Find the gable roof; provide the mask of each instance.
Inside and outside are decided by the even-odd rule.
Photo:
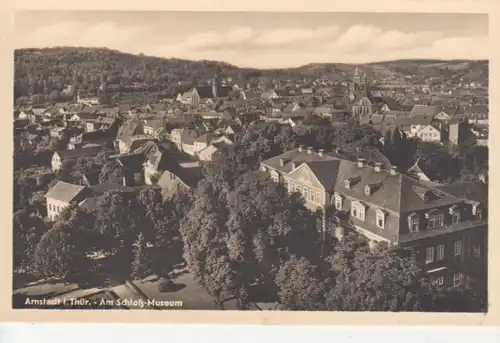
[[[62,160],[67,160],[78,159],[79,157],[90,156],[94,156],[98,154],[100,152],[105,150],[102,146],[93,146],[91,147],[74,149],[62,151],[57,151],[53,154],[58,154]]]
[[[433,117],[440,112],[438,107],[437,106],[419,105],[414,105],[410,113],[410,116],[415,117],[425,116],[429,116]]]
[[[62,201],[68,203],[74,200],[77,196],[83,192],[87,188],[84,186],[76,185],[68,183],[62,181],[58,181],[53,187],[49,189],[47,193],[45,194],[45,198],[51,198]]]

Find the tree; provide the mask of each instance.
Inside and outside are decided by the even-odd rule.
[[[122,166],[118,163],[116,159],[112,159],[105,162],[103,166],[99,175],[99,183],[115,182],[121,182],[122,178],[126,176]]]
[[[48,229],[40,216],[31,215],[27,209],[23,209],[14,213],[13,218],[13,236],[14,264],[14,268],[26,268],[31,261],[36,248],[37,243],[39,242],[42,236]]]
[[[131,275],[134,279],[138,279],[142,280],[144,278],[149,275],[150,271],[149,265],[150,263],[148,258],[145,253],[145,249],[146,247],[144,237],[142,233],[139,233],[138,237],[134,245],[134,259],[132,263],[131,271]]]
[[[33,271],[40,277],[55,277],[65,279],[70,279],[75,277],[86,270],[87,255],[89,248],[85,234],[86,225],[88,222],[88,216],[78,208],[70,208],[65,210],[64,217],[57,221],[52,228],[43,235],[36,247],[33,259]]]
[[[279,290],[278,294],[282,308],[286,310],[294,310],[311,311],[326,310],[326,305],[325,294],[327,290],[324,279],[319,267],[313,264],[305,258],[295,258],[295,257],[283,264],[276,276],[276,284]]]

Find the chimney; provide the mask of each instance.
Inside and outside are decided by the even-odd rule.
[[[396,175],[397,171],[397,167],[395,166],[391,166],[390,169],[390,175]]]
[[[318,152],[318,156],[322,157],[323,155],[324,149],[319,149]]]
[[[376,163],[375,164],[375,172],[380,172],[382,168],[382,163],[378,162]]]
[[[282,166],[283,168],[284,164],[284,160],[282,157],[280,160],[280,166]]]
[[[303,151],[303,145],[299,145],[298,151],[301,152]]]
[[[358,158],[357,163],[358,167],[361,168],[363,167],[365,163],[365,159],[361,158]]]
[[[128,181],[126,176],[122,177],[123,186],[128,186]]]
[[[292,162],[292,169],[293,171],[296,167],[296,163],[294,162]]]
[[[308,147],[307,149],[307,153],[310,154],[312,153],[312,147]]]

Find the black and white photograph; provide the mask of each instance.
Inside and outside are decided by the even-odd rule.
[[[12,310],[143,310],[433,312],[488,313],[488,248],[489,16],[477,13],[137,11],[16,11],[13,94],[13,263]]]

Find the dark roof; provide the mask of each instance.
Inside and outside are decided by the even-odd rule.
[[[457,182],[453,184],[449,185],[440,185],[435,187],[447,193],[463,199],[481,202],[481,203],[486,204],[488,203],[488,185],[480,181],[471,181],[467,182]]]
[[[136,187],[124,186],[123,184],[115,183],[103,183],[92,186],[91,189],[92,191],[97,194],[101,194],[112,191],[123,192],[138,192],[140,189],[140,187]]]
[[[77,196],[83,192],[87,188],[84,186],[76,185],[68,183],[62,181],[58,181],[53,187],[49,189],[45,196],[47,198],[53,198],[64,202],[69,203],[74,200]]]
[[[129,171],[134,172],[138,172],[142,171],[143,165],[146,159],[145,155],[141,153],[132,153],[134,154],[122,155],[117,157],[117,161],[125,168]]]
[[[357,199],[371,205],[398,213],[403,213],[438,207],[460,202],[460,199],[431,187],[400,173],[393,175],[386,169],[376,172],[373,167],[366,165],[360,168],[355,162],[336,158],[326,154],[320,156],[316,153],[309,154],[293,150],[262,162],[263,164],[278,170],[283,173],[288,173],[292,170],[291,161],[305,162],[328,192],[337,191],[345,196]],[[428,201],[424,201],[419,195],[421,189],[429,190],[434,196]],[[367,197],[365,190],[365,185],[378,185],[375,191]],[[352,184],[349,189],[345,189],[344,180],[355,178],[359,181]],[[285,158],[284,167],[280,166],[280,158]],[[303,163],[295,163],[297,167]]]
[[[81,148],[74,149],[62,151],[58,151],[54,152],[56,153],[60,156],[62,160],[66,160],[77,159],[80,157],[87,156],[94,156],[98,154],[100,152],[104,150],[104,148],[100,146],[93,146],[95,147]]]
[[[418,117],[422,116],[427,117],[433,117],[437,114],[439,113],[439,109],[437,106],[419,105],[414,105],[410,113],[410,116],[414,117]]]
[[[99,183],[99,177],[101,170],[93,170],[84,174],[82,177],[83,178],[90,184],[88,185],[94,185]]]
[[[119,127],[117,135],[117,138],[123,138],[132,136],[138,134],[142,133],[143,125],[139,120],[133,119],[124,123]]]
[[[476,113],[484,114],[488,114],[489,111],[487,106],[481,105],[473,105],[471,106],[466,108],[464,112],[466,113],[464,114],[478,114]]]
[[[199,86],[195,88],[201,100],[202,99],[209,99],[213,98],[213,90],[211,86]]]
[[[168,153],[162,149],[157,149],[156,151],[152,153],[147,156],[147,160],[152,164],[154,168],[158,171],[166,170],[168,167]]]
[[[217,92],[217,97],[227,97],[232,90],[233,90],[232,87],[226,86],[221,86],[223,87],[218,87]]]

